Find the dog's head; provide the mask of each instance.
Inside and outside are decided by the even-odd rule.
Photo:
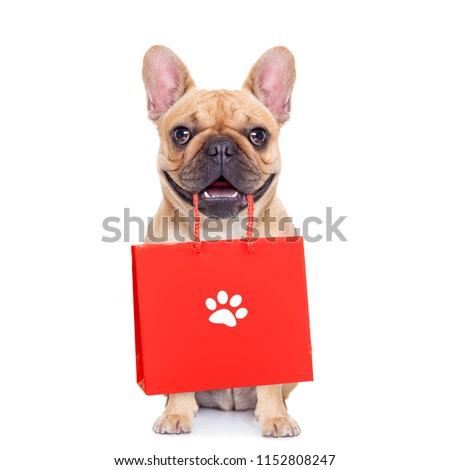
[[[226,218],[238,215],[247,205],[246,195],[251,194],[255,200],[273,195],[280,166],[278,139],[280,127],[289,118],[291,94],[295,79],[295,65],[293,56],[288,49],[281,47],[272,48],[262,56],[251,69],[241,91],[220,90],[216,91],[197,90],[186,66],[170,49],[162,46],[154,46],[145,53],[143,68],[143,78],[147,94],[148,115],[157,125],[161,141],[158,159],[164,194],[175,207],[192,204],[194,193],[199,195],[199,209],[205,216]]]

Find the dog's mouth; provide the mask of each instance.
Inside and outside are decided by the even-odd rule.
[[[206,199],[223,199],[228,200],[239,199],[245,199],[245,195],[234,187],[231,183],[226,180],[223,176],[221,176],[209,186],[203,190],[199,192],[199,200]]]
[[[213,217],[226,218],[236,216],[243,209],[247,206],[247,195],[240,191],[221,175],[218,179],[202,190],[198,191],[198,206],[200,211],[208,217]],[[170,176],[166,171],[166,176],[171,186],[181,197],[192,205],[193,203],[193,194],[178,185]],[[262,197],[269,187],[275,175],[272,173],[260,188],[255,191],[252,195],[255,202]]]

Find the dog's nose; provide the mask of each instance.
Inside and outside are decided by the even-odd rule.
[[[207,155],[213,157],[218,157],[222,162],[228,158],[235,155],[237,151],[237,146],[231,138],[225,137],[214,137],[208,141],[207,145],[205,150]]]

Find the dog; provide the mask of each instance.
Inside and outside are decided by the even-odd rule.
[[[151,243],[150,231],[158,239],[165,233],[168,242],[176,242],[174,231],[174,213],[186,216],[193,209],[193,195],[198,193],[198,208],[201,218],[209,217],[226,220],[233,217],[244,219],[247,215],[247,195],[253,195],[254,205],[255,229],[259,229],[260,217],[267,209],[275,220],[269,224],[271,236],[295,236],[294,224],[286,223],[281,230],[275,221],[288,216],[276,193],[280,169],[280,156],[278,141],[280,129],[289,118],[291,105],[291,95],[296,76],[294,56],[286,47],[275,47],[264,53],[251,69],[240,91],[216,90],[198,90],[186,66],[170,49],[160,45],[149,48],[144,57],[142,74],[146,92],[148,117],[156,124],[160,139],[157,165],[164,198],[149,227],[145,242]],[[200,406],[228,410],[254,409],[263,436],[297,436],[301,429],[286,411],[285,400],[297,384],[286,384],[168,395],[165,411],[155,422],[153,430],[161,434],[177,434],[191,432],[194,418]],[[240,238],[245,235],[245,227],[235,223],[230,238]],[[177,227],[178,234],[189,240],[188,228]],[[223,232],[218,234],[224,239],[231,234]],[[261,354],[267,354],[265,347],[261,344]]]

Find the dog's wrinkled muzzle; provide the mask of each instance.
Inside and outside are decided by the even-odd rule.
[[[214,136],[207,140],[194,159],[184,167],[180,174],[177,182],[173,181],[170,175],[166,174],[171,185],[183,198],[191,203],[193,194],[198,194],[198,208],[205,216],[223,218],[234,217],[247,206],[247,195],[252,194],[256,200],[264,194],[273,179],[274,174],[262,182],[260,171],[230,137],[224,136]]]

